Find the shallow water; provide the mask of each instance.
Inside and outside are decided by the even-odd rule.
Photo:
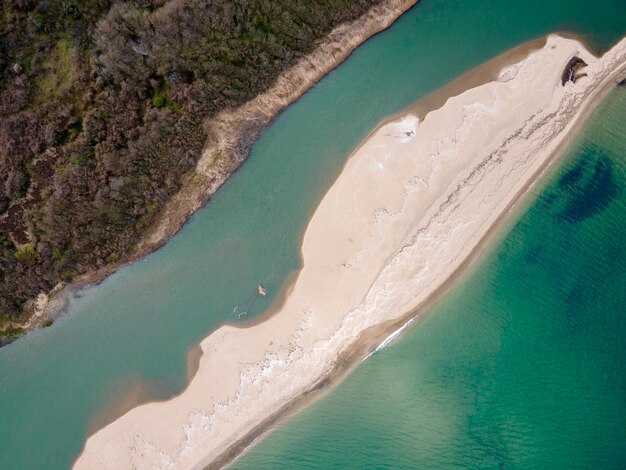
[[[379,120],[445,83],[458,74],[519,43],[554,30],[574,30],[584,35],[597,47],[606,47],[626,32],[622,0],[588,2],[559,0],[546,4],[538,0],[503,2],[497,1],[423,0],[388,30],[370,40],[277,119],[257,143],[248,161],[164,248],[115,274],[99,285],[86,290],[71,306],[70,313],[48,328],[0,350],[0,468],[66,468],[76,456],[95,419],[133,390],[142,389],[152,398],[162,398],[181,390],[185,383],[185,359],[188,349],[225,321],[235,321],[234,307],[248,305],[258,281],[269,287],[269,298],[255,302],[253,314],[259,314],[269,305],[289,273],[298,268],[300,238],[314,207],[341,169],[349,152]]]
[[[401,339],[367,359],[327,396],[282,425],[234,464],[235,469],[307,468],[626,468],[626,232],[626,88],[615,89],[597,110],[564,158],[532,196],[533,202],[518,214],[486,256],[452,292],[425,314]]]

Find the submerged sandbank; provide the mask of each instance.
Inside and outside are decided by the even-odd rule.
[[[495,223],[546,164],[608,83],[612,83],[626,63],[626,39],[597,60],[577,41],[551,36],[544,47],[501,71],[496,80],[449,98],[443,107],[426,115],[423,121],[411,114],[379,127],[354,153],[314,214],[303,239],[303,268],[279,312],[265,322],[244,330],[226,325],[201,342],[203,353],[197,374],[183,393],[170,401],[139,406],[91,437],[76,464],[78,468],[191,467],[220,462],[265,429],[268,419],[317,387],[337,368],[345,368],[367,350],[359,340],[365,331],[395,326],[409,312],[428,301],[464,262]],[[580,57],[589,65],[582,70],[587,75],[562,86],[561,74],[572,57]]]

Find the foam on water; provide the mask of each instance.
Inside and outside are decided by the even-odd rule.
[[[374,351],[369,354],[365,359],[366,359],[375,354],[379,352],[385,348],[390,344],[397,338],[415,321],[415,318],[412,318],[395,331],[392,333],[379,344]]]

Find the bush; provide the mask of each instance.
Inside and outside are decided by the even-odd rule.
[[[161,91],[154,95],[152,99],[152,103],[155,108],[161,108],[167,104],[167,101],[165,92]]]
[[[24,265],[31,266],[37,263],[38,257],[34,247],[32,243],[26,243],[17,245],[17,249],[14,254],[16,259]]]

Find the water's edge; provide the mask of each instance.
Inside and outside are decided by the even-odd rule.
[[[360,335],[351,348],[339,357],[334,365],[325,372],[314,385],[303,391],[301,395],[287,403],[228,447],[215,460],[204,462],[200,468],[221,468],[229,464],[266,434],[272,427],[300,410],[329,391],[357,365],[376,350],[391,335],[405,333],[407,325],[444,296],[451,288],[482,256],[502,233],[507,225],[515,221],[518,216],[532,201],[530,190],[541,181],[548,168],[562,156],[589,116],[606,96],[623,77],[624,70],[618,70],[617,79],[594,91],[595,95],[576,118],[572,127],[552,154],[534,174],[527,184],[517,193],[498,219],[481,239],[476,247],[463,262],[439,288],[422,303],[396,320],[383,323],[367,329]],[[475,87],[474,80],[468,78],[472,73],[485,74],[486,70],[495,71],[510,63],[524,51],[528,52],[538,46],[542,40],[538,39],[518,46],[488,62],[489,68],[483,64],[462,75],[451,84],[446,85],[441,89],[458,94],[464,90],[459,90],[460,83],[467,83],[469,88]],[[435,92],[409,105],[408,109],[424,109],[439,92]],[[266,319],[266,314],[255,320],[252,325],[235,325],[239,328],[250,327]],[[285,293],[292,289],[290,285],[284,287]],[[272,312],[279,310],[273,305]],[[484,75],[479,80],[486,81]],[[498,69],[497,60],[501,61]],[[442,99],[440,91],[438,99]]]
[[[494,80],[501,69],[524,58],[531,52],[544,46],[548,36],[541,37],[522,43],[463,73],[438,89],[422,97],[398,111],[382,119],[366,135],[345,159],[344,168],[352,156],[368,138],[382,126],[410,112],[418,114],[422,120],[427,114],[440,108],[449,97],[458,95],[466,90]],[[186,386],[175,394],[154,400],[148,394],[144,397],[136,394],[134,390],[129,391],[127,397],[99,412],[90,425],[85,440],[132,409],[146,403],[165,402],[183,393],[197,372],[202,352],[200,345],[196,344],[187,351]],[[303,267],[302,253],[300,252],[299,268],[289,274],[282,284],[280,290],[271,305],[261,313],[248,319],[224,323],[224,325],[240,329],[251,328],[266,321],[279,312],[284,305]],[[378,339],[389,331],[394,331],[395,324],[403,324],[403,319],[384,328],[367,342],[375,349],[379,344]],[[575,38],[583,42],[580,37],[569,33],[562,36]],[[373,351],[366,348],[363,353],[364,357]],[[430,301],[426,307],[419,307],[416,311],[421,311],[431,305]],[[301,246],[306,226],[299,239]],[[407,316],[414,318],[417,313],[412,315],[408,312]],[[355,356],[355,361],[360,361],[359,357]],[[214,332],[209,330],[207,337]]]
[[[626,120],[626,88],[614,88],[585,123],[563,155],[540,179],[531,196],[523,198],[524,211],[503,227],[501,240],[490,242],[486,253],[437,305],[422,316],[410,331],[388,348],[363,362],[326,397],[277,427],[234,462],[231,468],[242,469],[311,466],[323,461],[326,468],[446,468],[551,467],[558,461],[560,466],[622,468],[626,457],[622,445],[624,411],[621,405],[625,379],[623,310],[625,265],[623,232],[619,228],[626,209],[623,125]],[[602,186],[588,184],[598,180],[598,162],[605,162],[611,175]]]
[[[208,470],[220,469],[226,467],[263,438],[273,427],[286,420],[316,400],[326,395],[361,362],[376,351],[392,334],[395,340],[407,332],[418,317],[448,293],[458,280],[464,276],[482,257],[489,248],[490,243],[495,241],[507,225],[515,221],[519,212],[531,202],[532,197],[525,197],[533,186],[538,183],[549,167],[564,154],[565,150],[588,116],[612,87],[606,87],[595,102],[585,113],[585,118],[580,120],[566,140],[539,171],[535,175],[533,179],[513,200],[499,219],[479,242],[476,248],[461,265],[425,302],[403,315],[399,320],[385,323],[365,330],[359,337],[350,351],[338,358],[333,368],[329,369],[313,386],[306,390],[297,398],[286,404],[278,411],[256,426],[222,453],[218,458],[209,463],[204,463],[198,467]]]
[[[26,333],[41,327],[49,320],[54,320],[68,310],[71,297],[84,288],[99,284],[108,276],[125,266],[155,251],[164,245],[243,163],[249,154],[251,148],[262,132],[279,114],[343,61],[363,42],[386,29],[419,0],[382,0],[358,19],[338,26],[318,42],[314,50],[302,58],[292,67],[280,74],[269,90],[234,110],[226,110],[204,123],[209,137],[202,155],[195,169],[184,176],[180,191],[170,199],[157,218],[141,239],[133,253],[125,257],[120,261],[81,275],[68,285],[59,284],[51,291],[27,302],[27,309],[33,312],[25,328]],[[0,347],[10,343],[0,343]]]

